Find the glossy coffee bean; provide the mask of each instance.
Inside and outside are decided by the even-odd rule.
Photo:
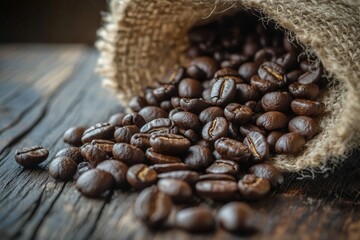
[[[249,173],[253,174],[258,177],[268,179],[273,187],[276,187],[280,185],[284,182],[284,178],[280,170],[273,166],[273,165],[266,163],[260,163],[262,164],[257,164],[249,168]]]
[[[174,109],[180,107],[180,102],[181,98],[176,96],[175,96],[173,97],[172,97],[170,101],[173,108]]]
[[[178,154],[179,154],[183,153],[187,151],[191,144],[189,140],[186,138],[180,135],[172,134],[155,134],[150,137],[150,144],[154,151],[158,153],[168,154],[176,156]]]
[[[269,144],[269,146],[270,150],[274,152],[275,151],[275,147],[276,143],[281,136],[285,134],[285,132],[283,131],[279,131],[275,130],[277,131],[273,131],[269,133],[266,139],[268,144]]]
[[[258,65],[253,62],[248,62],[243,64],[242,64],[239,69],[238,72],[241,77],[249,82],[251,77],[256,74],[258,67]]]
[[[92,140],[97,139],[106,139],[106,140],[114,138],[113,137],[113,136],[115,129],[116,128],[108,123],[98,123],[93,126],[85,130],[81,139],[83,143],[90,143]]]
[[[193,144],[197,142],[198,140],[198,136],[195,130],[189,129],[179,129],[179,134],[180,134],[185,137]]]
[[[90,197],[98,197],[100,196],[107,191],[111,190],[111,189],[114,185],[114,179],[111,174],[108,173],[99,169],[91,169],[80,175],[76,182],[76,187],[80,193],[81,192],[84,195]]]
[[[287,92],[282,92],[278,91],[276,92],[271,92],[264,95],[261,100],[262,108],[265,112],[273,111],[286,112],[289,110],[292,99],[291,95]]]
[[[140,193],[135,202],[135,206],[134,208],[135,212],[135,216],[140,219],[148,225],[152,227],[158,226],[165,222],[169,215],[171,211],[173,205],[170,197],[165,194],[161,192],[155,187],[150,187],[145,189]]]
[[[126,184],[127,183],[126,176],[128,170],[128,166],[120,161],[111,159],[110,160],[106,160],[100,163],[96,166],[96,168],[104,171],[112,175],[115,181],[115,187],[119,188],[120,187],[124,187]]]
[[[181,170],[177,171],[172,171],[164,173],[158,174],[158,178],[161,179],[173,179],[182,180],[186,182],[191,185],[194,185],[199,179],[199,173],[198,173],[195,171],[184,170]]]
[[[256,101],[259,99],[260,95],[258,91],[252,86],[247,84],[236,84],[236,101],[240,103],[241,104],[243,104],[249,101]]]
[[[128,165],[132,165],[145,162],[145,156],[144,152],[140,149],[136,147],[126,143],[118,143],[113,146],[113,157],[117,160],[121,161]]]
[[[294,132],[299,134],[303,136],[308,140],[312,138],[316,135],[321,131],[321,129],[318,123],[312,118],[305,116],[298,116],[292,119],[291,119],[288,125],[288,128],[290,132]]]
[[[155,170],[149,168],[147,165],[143,164],[137,164],[130,167],[127,172],[126,178],[128,183],[135,189],[140,190],[145,188],[153,184],[157,181],[157,174]]]
[[[284,128],[287,126],[288,120],[287,116],[283,113],[276,111],[269,111],[259,116],[256,121],[256,125],[268,131]]]
[[[91,145],[98,147],[100,149],[105,152],[107,156],[112,156],[112,149],[115,142],[109,140],[95,139],[91,141]]]
[[[291,108],[293,112],[297,115],[302,116],[316,117],[324,113],[325,109],[325,104],[322,102],[315,101],[304,99],[296,99],[291,102]]]
[[[119,127],[123,126],[122,122],[124,117],[127,114],[123,113],[118,113],[111,115],[108,121],[108,123],[112,125],[112,126]]]
[[[21,149],[16,149],[15,154],[15,159],[18,164],[24,167],[32,167],[36,166],[41,163],[47,159],[49,153],[48,150],[41,146],[32,146],[30,147],[25,147]]]
[[[152,135],[148,134],[140,133],[136,133],[131,137],[130,144],[144,151],[148,148],[150,147],[150,136]]]
[[[64,181],[72,179],[75,174],[77,169],[77,165],[75,161],[72,159],[68,157],[58,157],[53,160],[52,161],[49,166],[49,173],[51,177],[57,180],[61,180]]]
[[[199,120],[204,124],[214,120],[217,117],[224,117],[224,111],[222,108],[215,106],[213,107],[209,107],[203,110],[199,115]]]
[[[293,82],[295,83],[291,83],[288,88],[290,93],[296,98],[302,99],[306,99],[315,100],[318,96],[320,92],[320,91],[319,87],[315,84],[301,84],[297,82]]]
[[[53,158],[64,157],[68,157],[72,159],[78,164],[84,160],[82,155],[81,152],[80,148],[76,147],[69,147],[65,148],[56,153],[55,157]]]
[[[81,147],[81,153],[84,158],[85,159],[94,165],[96,165],[105,160],[109,158],[109,157],[106,153],[106,152],[95,146],[90,144],[86,144]]]
[[[153,92],[153,89],[149,88],[147,90],[146,88],[145,97],[146,101],[148,106],[154,106],[159,107],[160,103],[160,102],[155,96]],[[146,106],[145,109],[147,108]]]
[[[199,113],[205,109],[212,106],[212,104],[211,103],[201,99],[191,99],[181,98],[180,101],[180,107],[185,111],[194,113],[198,114]]]
[[[237,175],[240,169],[238,164],[236,162],[228,160],[216,160],[206,169],[206,173],[211,174],[225,174],[235,176]]]
[[[300,76],[299,75],[298,81],[299,83],[304,84],[317,83],[320,79],[322,75],[323,71],[322,72],[322,67],[319,67],[313,70],[310,70],[304,73]]]
[[[185,111],[180,107],[176,107],[178,108],[175,108],[171,110],[170,111],[168,115],[169,119],[173,117],[172,116],[176,114],[176,113],[183,112]]]
[[[214,75],[217,69],[217,67],[216,63],[213,58],[207,57],[197,57],[190,62],[190,66],[194,66],[204,73],[205,77],[205,79],[211,79]],[[189,71],[187,71],[188,73],[189,75]]]
[[[129,114],[128,114],[123,117],[122,124],[123,126],[134,125],[140,128],[146,123],[144,118],[140,114],[136,113],[131,113]]]
[[[175,65],[166,73],[165,77],[161,80],[160,79],[160,83],[165,84],[170,84],[177,85],[180,81],[180,80],[184,78],[186,74],[186,69],[183,67],[176,65]]]
[[[215,72],[214,77],[215,79],[223,77],[239,77],[239,73],[235,70],[231,68],[223,68],[219,69],[219,70]]]
[[[257,125],[249,124],[245,124],[247,125],[240,126],[239,130],[242,135],[242,136],[246,137],[249,133],[254,132],[258,132],[265,136],[266,134],[266,133],[263,129],[256,126]]]
[[[294,132],[290,133],[288,133],[283,135],[278,139],[276,143],[275,148],[276,153],[281,154],[293,154],[297,153],[302,150],[302,149],[305,144],[305,138],[299,134]]]
[[[231,102],[235,98],[236,94],[236,84],[235,80],[230,77],[222,77],[218,79],[217,79],[215,83],[213,85],[211,89],[211,99],[212,103],[218,106],[224,106]]]
[[[208,197],[216,201],[222,201],[229,200],[234,198],[238,192],[238,188],[236,182],[231,181],[217,180],[209,180],[205,181],[202,181],[198,182],[195,186],[197,193],[202,196]]]
[[[183,129],[193,129],[197,130],[201,125],[200,121],[197,115],[193,113],[189,112],[182,111],[174,114],[170,118],[176,125]]]
[[[207,148],[199,146],[200,145],[192,145],[188,150],[184,157],[183,161],[187,167],[188,166],[191,169],[195,170],[199,170],[207,168],[213,161],[213,158],[211,150]]]
[[[149,168],[155,170],[158,174],[170,172],[175,171],[190,170],[190,167],[186,165],[183,163],[169,163],[165,164],[155,164],[150,166]]]
[[[217,220],[218,225],[225,229],[226,230],[232,232],[244,231],[248,231],[252,229],[253,228],[253,224],[251,220],[251,219],[254,215],[254,211],[250,208],[250,206],[244,203],[238,202],[231,202],[221,207],[217,214],[216,220]]]
[[[158,189],[162,192],[171,197],[174,202],[180,202],[178,203],[184,202],[188,202],[192,199],[193,195],[192,189],[190,185],[186,182],[181,180],[175,179],[160,179],[157,184]]]
[[[244,104],[244,105],[250,108],[251,108],[254,113],[258,113],[262,111],[263,110],[261,104],[260,100],[259,102],[253,101],[249,101]]]
[[[132,111],[137,112],[138,112],[143,108],[147,106],[147,102],[145,98],[138,96],[136,96],[132,98],[129,102],[129,106]],[[109,119],[109,123],[112,124],[110,121]],[[121,121],[122,123],[122,120]]]
[[[175,226],[184,230],[192,232],[207,232],[213,230],[215,226],[215,221],[211,209],[203,207],[191,207],[179,211],[176,213],[175,220]]]
[[[177,134],[178,132],[178,128],[173,121],[167,118],[158,118],[149,122],[143,126],[140,130],[141,133],[152,134],[156,133],[157,134],[164,133]]]
[[[248,148],[242,143],[238,141],[228,138],[221,138],[216,141],[214,145],[217,152],[221,155],[223,159],[227,159],[235,161],[239,163],[246,163],[249,159],[251,155],[251,154]]]
[[[203,88],[201,82],[200,82],[197,80],[189,78],[186,78],[180,81],[178,88],[178,93],[181,98],[200,98],[202,95]]]
[[[82,144],[82,143],[81,139],[83,134],[85,130],[85,128],[83,127],[73,127],[64,132],[63,139],[64,142],[69,144],[73,146],[81,146]]]
[[[258,75],[253,75],[250,80],[250,84],[253,88],[262,93],[266,93],[274,91],[278,89],[279,88],[278,85],[273,82],[270,81],[265,79],[261,79]]]
[[[159,164],[176,163],[181,163],[181,159],[177,157],[163,154],[157,152],[152,148],[148,148],[145,154],[148,160],[153,164]]]
[[[155,119],[160,118],[166,118],[168,115],[168,113],[164,110],[159,107],[155,106],[147,106],[143,108],[142,108],[138,113],[144,118],[146,123],[147,123]]]
[[[247,107],[247,106],[236,103],[230,103],[230,104],[226,106],[224,110],[224,114],[227,120],[230,122],[241,125],[248,123],[253,113],[251,108]]]
[[[121,143],[130,143],[131,139],[134,134],[139,133],[140,129],[137,126],[133,125],[128,125],[130,126],[119,127],[119,128],[115,130],[114,135],[114,139],[115,137],[116,142]]]
[[[243,177],[238,183],[239,190],[241,195],[246,199],[251,200],[258,200],[262,199],[269,193],[271,185],[270,184],[269,180],[268,180],[264,178],[260,178],[252,174],[248,174],[244,176]]]
[[[205,125],[202,130],[202,138],[207,141],[209,142],[213,142],[222,137],[228,136],[227,135],[228,129],[228,125],[229,125],[226,119],[222,117],[216,117],[215,119],[211,121],[206,124]]]
[[[82,162],[78,164],[76,172],[73,177],[74,180],[76,180],[84,173],[91,169],[95,168],[95,165],[92,164],[86,161],[87,162]]]
[[[170,99],[173,96],[177,94],[177,88],[173,85],[169,84],[165,84],[153,90],[153,93],[156,98],[158,101],[162,101]]]
[[[266,140],[265,136],[258,132],[250,132],[245,138],[243,143],[245,144],[250,151],[252,155],[252,158],[251,158],[254,163],[257,163],[265,161],[269,156],[269,145]]]
[[[216,180],[231,181],[236,181],[235,177],[232,176],[227,174],[222,174],[218,173],[214,174],[212,173],[210,174],[203,174],[199,176],[199,180],[198,181]]]
[[[283,67],[273,62],[265,62],[259,66],[258,73],[259,77],[262,79],[268,80],[276,84],[280,87],[284,86],[286,84],[287,80],[286,81],[285,71]]]

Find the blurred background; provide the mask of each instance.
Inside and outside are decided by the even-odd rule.
[[[16,0],[0,0],[0,43],[82,43],[92,45],[96,38],[96,30],[101,26],[101,12],[106,11],[107,7],[106,0]]]

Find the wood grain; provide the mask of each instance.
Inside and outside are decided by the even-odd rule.
[[[124,109],[110,93],[100,87],[100,81],[93,71],[98,54],[92,49],[79,45],[5,45],[0,48],[0,239],[210,239],[291,239],[360,239],[360,153],[356,152],[341,166],[325,177],[319,174],[313,179],[298,179],[298,175],[288,174],[285,182],[277,192],[264,201],[250,203],[257,211],[254,219],[257,231],[247,234],[230,234],[220,230],[204,234],[188,234],[181,230],[165,228],[155,231],[147,228],[133,217],[133,203],[137,194],[133,192],[115,191],[100,199],[89,199],[77,193],[73,182],[58,182],[49,177],[46,171],[47,166],[57,151],[66,146],[61,139],[64,131],[72,126],[88,126],[94,123],[107,120],[110,115]],[[36,169],[24,169],[16,164],[13,159],[14,150],[20,146],[40,144],[50,149],[49,159]]]

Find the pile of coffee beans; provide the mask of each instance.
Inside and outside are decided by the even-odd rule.
[[[135,203],[135,215],[151,227],[169,225],[190,231],[210,231],[217,225],[229,231],[251,230],[253,210],[245,202],[257,201],[264,198],[284,181],[282,173],[267,160],[276,154],[298,154],[303,148],[305,143],[321,131],[316,118],[323,114],[326,106],[317,99],[326,83],[322,76],[322,65],[313,66],[301,51],[300,47],[289,42],[282,33],[269,24],[266,28],[251,16],[242,13],[231,17],[224,17],[215,22],[193,28],[189,34],[190,47],[187,54],[191,60],[188,66],[174,66],[165,78],[152,87],[145,88],[143,96],[134,97],[128,104],[134,113],[117,113],[106,122],[96,124],[88,128],[74,127],[65,132],[63,140],[71,146],[59,151],[49,166],[49,173],[54,179],[66,181],[75,178],[77,190],[89,197],[98,197],[112,189],[133,189],[141,191]],[[46,159],[48,151],[40,146],[17,151],[15,158],[19,164],[26,167],[38,164]],[[220,208],[215,212],[213,203],[220,203]]]

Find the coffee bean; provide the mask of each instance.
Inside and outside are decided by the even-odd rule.
[[[206,57],[197,57],[190,62],[190,66],[194,66],[204,73],[205,80],[206,79],[211,79],[214,75],[217,69],[217,67],[216,63],[212,58]],[[191,77],[191,73],[190,75],[188,70],[187,72]]]
[[[186,78],[180,81],[178,88],[178,93],[181,98],[200,98],[202,94],[203,88],[201,82],[198,81],[194,79],[188,78]]]
[[[109,158],[105,151],[101,150],[101,149],[94,145],[88,144],[86,144],[81,147],[81,153],[84,158],[91,163],[95,165],[96,165],[105,160]]]
[[[171,211],[173,205],[170,197],[165,194],[161,192],[155,187],[150,187],[145,189],[140,193],[135,202],[135,206],[134,208],[135,212],[135,216],[143,221],[148,225],[154,227],[158,226],[164,222],[165,222]]]
[[[228,160],[216,160],[216,161],[206,169],[206,173],[213,174],[225,174],[235,176],[238,174],[239,170],[239,166],[236,162]]]
[[[240,126],[239,130],[242,135],[242,136],[246,137],[249,133],[254,132],[258,132],[265,136],[266,134],[266,132],[262,129],[256,126],[257,125],[249,124],[245,124],[247,125]]]
[[[144,152],[140,149],[136,147],[126,143],[118,143],[113,146],[113,157],[117,160],[121,161],[128,165],[132,165],[145,162],[145,156]]]
[[[293,82],[295,83],[291,83],[288,88],[290,93],[296,98],[304,99],[308,99],[313,100],[317,98],[320,92],[319,87],[315,84],[309,83],[311,84],[301,84],[297,82]]]
[[[174,109],[180,107],[180,102],[181,98],[179,97],[172,97],[171,100],[171,104],[173,108]]]
[[[112,125],[112,126],[119,127],[123,126],[122,122],[125,115],[125,113],[116,113],[118,114],[114,114],[109,118],[108,123]]]
[[[186,69],[183,67],[175,65],[175,66],[170,69],[166,74],[164,78],[160,81],[160,83],[165,84],[171,84],[175,85],[179,83],[181,79],[182,79],[185,77],[186,73]]]
[[[244,143],[250,151],[252,155],[252,162],[257,163],[265,161],[269,156],[269,146],[264,135],[258,132],[251,132],[245,137],[244,142]]]
[[[180,107],[185,111],[194,113],[198,114],[199,113],[205,109],[212,106],[213,105],[209,102],[205,101],[201,99],[190,99],[182,98],[180,101]]]
[[[289,110],[292,99],[291,95],[287,92],[283,92],[277,91],[278,92],[273,92],[267,93],[262,97],[261,102],[263,110],[267,112],[272,111],[286,112]]]
[[[41,163],[47,159],[49,153],[48,150],[41,146],[31,146],[29,147],[25,147],[21,149],[16,149],[15,154],[15,159],[18,164],[24,167],[32,167],[36,166]]]
[[[183,153],[187,151],[191,144],[189,140],[186,138],[182,136],[174,134],[155,134],[150,137],[150,144],[154,151],[158,153],[168,154],[173,155],[175,155]]]
[[[316,117],[324,113],[325,109],[325,104],[322,102],[315,101],[304,99],[296,99],[291,102],[291,108],[293,112],[297,115],[303,116]]]
[[[197,115],[193,113],[189,112],[183,112],[185,111],[176,113],[169,118],[175,123],[175,124],[181,128],[186,129],[194,129],[196,130],[201,127],[201,124],[199,119]]]
[[[97,147],[106,153],[106,155],[111,157],[112,155],[112,149],[115,142],[109,140],[95,139],[91,141],[91,145],[92,145]]]
[[[261,64],[258,70],[258,74],[261,79],[269,80],[269,81],[274,83],[281,87],[285,85],[287,80],[286,81],[285,71],[283,67],[273,62],[263,62],[265,63]]]
[[[176,226],[187,231],[194,232],[207,232],[213,230],[215,226],[215,221],[212,212],[209,208],[201,207],[191,207],[179,211],[176,213],[175,220],[175,226]]]
[[[232,176],[227,174],[221,174],[217,173],[215,174],[204,174],[199,176],[199,181],[216,180],[232,181],[236,181],[235,177]]]
[[[304,84],[317,83],[320,79],[323,72],[321,64],[320,67],[318,67],[313,70],[309,70],[301,75],[300,77],[299,75],[298,81],[299,83]]]
[[[182,112],[184,112],[184,110],[180,107],[178,107],[173,109],[169,112],[168,117],[171,118],[173,118],[171,117],[177,113]]]
[[[161,179],[173,179],[182,180],[186,182],[191,185],[194,185],[199,179],[199,175],[198,173],[194,171],[184,170],[181,170],[177,171],[172,171],[164,173],[158,174],[158,178]]]
[[[217,223],[226,230],[232,232],[245,231],[249,231],[253,229],[253,225],[251,219],[254,214],[254,212],[250,207],[250,206],[244,203],[238,202],[231,202],[221,207],[217,214]]]
[[[224,117],[224,112],[222,108],[214,106],[215,107],[209,107],[203,110],[199,115],[199,120],[204,124],[214,120],[217,117]]]
[[[106,160],[100,163],[96,166],[96,168],[104,171],[112,175],[115,181],[115,185],[117,188],[126,186],[127,181],[126,180],[126,175],[128,170],[128,166],[120,161],[109,159],[111,160]]]
[[[277,84],[274,83],[268,80],[262,79],[257,75],[253,75],[250,80],[250,84],[253,88],[262,93],[266,93],[274,91],[279,88],[278,87]]]
[[[56,153],[55,157],[53,158],[64,157],[68,157],[75,161],[78,164],[82,162],[84,160],[82,155],[81,152],[80,148],[76,147],[68,147],[66,148],[65,148]]]
[[[191,65],[187,67],[186,71],[186,75],[194,79],[198,80],[202,80],[206,79],[205,73],[200,69],[196,66],[195,65]],[[198,57],[199,55],[195,56],[193,57]]]
[[[179,133],[185,137],[193,144],[197,142],[198,140],[198,136],[196,132],[194,130],[190,129],[179,129]]]
[[[88,162],[82,162],[78,164],[76,172],[73,177],[74,179],[75,180],[76,180],[84,173],[91,169],[95,168],[95,165],[92,164]]]
[[[258,65],[253,62],[248,62],[241,65],[238,71],[240,76],[244,79],[248,81],[249,82],[251,77],[255,74],[256,74],[258,67]]]
[[[114,185],[114,179],[111,174],[108,173],[99,169],[91,169],[80,175],[76,182],[76,188],[84,195],[88,197],[98,197],[100,196],[107,191],[109,191]]]
[[[136,133],[131,137],[130,144],[144,151],[148,148],[150,147],[150,136],[152,135],[148,134],[140,133]]]
[[[214,77],[216,79],[223,77],[239,77],[239,73],[235,70],[231,68],[222,68],[215,72]]]
[[[96,139],[106,139],[104,140],[112,139],[115,129],[116,128],[108,123],[98,123],[85,130],[81,139],[83,143],[89,143],[93,140]]]
[[[213,85],[211,89],[211,99],[212,103],[218,106],[224,106],[229,103],[235,98],[236,94],[236,84],[233,78],[231,77],[222,77],[218,79],[217,79],[215,83]]]
[[[176,179],[160,179],[157,184],[158,189],[162,192],[171,197],[174,202],[178,202],[180,203],[184,202],[188,202],[192,199],[193,195],[192,189],[188,183],[184,181]]]
[[[233,123],[241,125],[245,124],[250,120],[253,113],[251,108],[247,107],[247,106],[236,103],[230,103],[230,104],[226,106],[224,110],[224,114],[227,120]]]
[[[158,164],[175,163],[181,163],[181,159],[177,157],[163,154],[157,152],[152,148],[148,148],[146,151],[146,156],[149,161],[153,164]]]
[[[140,190],[145,188],[153,184],[157,181],[157,174],[155,170],[149,168],[147,165],[143,164],[137,164],[132,166],[128,169],[126,177],[129,184],[135,189]]]
[[[140,130],[141,133],[152,134],[158,134],[162,133],[177,134],[178,132],[178,128],[173,121],[167,118],[158,118],[149,122],[143,126]]]
[[[138,127],[134,125],[128,125],[130,126],[119,127],[119,128],[115,130],[114,135],[114,139],[115,137],[116,142],[121,143],[121,142],[126,143],[130,143],[132,136],[140,131]]]
[[[159,107],[160,103],[160,101],[158,101],[158,100],[155,96],[153,92],[153,90],[154,89],[150,88],[146,90],[145,97],[147,104],[147,105],[152,106],[154,106]],[[143,117],[146,119],[144,115]],[[146,106],[145,108],[147,108]]]
[[[143,118],[144,118],[147,123],[155,119],[160,118],[166,118],[168,115],[168,113],[164,110],[159,107],[155,106],[147,106],[143,108],[138,112]]]
[[[304,137],[297,133],[293,132],[294,133],[288,133],[283,135],[278,139],[276,143],[275,148],[276,153],[281,154],[293,154],[297,153],[302,150],[303,146],[305,145],[305,141]]]
[[[260,95],[258,91],[252,86],[247,84],[236,84],[236,99],[239,103],[243,104],[246,102],[255,100],[253,101],[255,101],[259,99]]]
[[[194,170],[199,170],[207,168],[213,161],[213,157],[210,149],[196,145],[192,145],[188,150],[183,160],[184,160],[185,165]]]
[[[319,133],[321,129],[318,123],[313,119],[309,117],[305,116],[298,116],[289,121],[288,128],[290,132],[293,132],[298,133],[303,136],[308,140],[312,138]]]
[[[256,121],[256,125],[263,128],[268,131],[270,131],[283,128],[287,126],[288,120],[287,116],[283,113],[276,111],[269,111],[259,116]]]
[[[273,187],[276,187],[284,182],[284,178],[280,170],[273,166],[273,165],[266,163],[260,163],[262,164],[257,164],[249,168],[249,173],[253,174],[258,177],[268,179]]]
[[[170,99],[173,96],[177,94],[177,89],[174,85],[168,84],[164,85],[163,85],[153,90],[153,93],[156,98],[158,101],[162,101]]]
[[[197,193],[202,196],[208,197],[216,201],[224,201],[229,200],[234,198],[238,192],[238,188],[236,182],[232,181],[216,180],[208,180],[206,181],[202,181],[198,182],[195,186]]]
[[[77,146],[77,147],[82,145],[82,143],[81,139],[85,130],[85,128],[83,127],[73,127],[64,132],[63,139],[64,142],[69,144],[73,146]]]
[[[226,119],[222,117],[216,117],[215,119],[211,121],[206,124],[205,125],[202,130],[202,138],[207,141],[209,142],[213,142],[222,137],[224,137],[227,135],[228,129],[228,125],[229,125]]]
[[[227,159],[235,161],[239,163],[246,163],[248,160],[251,154],[248,148],[242,143],[238,141],[228,138],[221,138],[216,141],[214,145],[217,152],[221,155],[223,159]]]
[[[275,151],[275,147],[276,143],[281,136],[285,134],[285,132],[281,131],[273,131],[269,133],[266,140],[269,145],[269,147],[271,151]]]
[[[260,64],[267,61],[275,61],[276,59],[276,52],[271,48],[263,48],[256,52],[254,56],[254,61],[258,64]]]
[[[139,112],[140,110],[148,105],[146,100],[145,98],[138,96],[134,96],[129,102],[129,106],[131,110],[135,112]],[[109,119],[109,123],[113,125],[110,121]],[[115,121],[118,122],[122,122],[122,120],[120,121]]]
[[[126,115],[125,115],[122,121],[122,125],[124,126],[133,125],[138,126],[136,127],[140,128],[146,123],[144,118],[140,114],[136,113],[131,113]]]
[[[59,180],[66,181],[72,179],[75,174],[77,169],[77,165],[75,161],[72,159],[68,157],[57,157],[50,163],[49,168],[49,173],[51,177],[57,180]]]
[[[155,170],[158,174],[163,173],[171,172],[173,171],[190,170],[190,168],[186,165],[183,163],[169,163],[167,164],[155,164],[150,166],[149,168]]]
[[[259,102],[253,101],[249,101],[244,104],[244,105],[250,108],[251,108],[254,113],[258,113],[262,111],[263,110],[261,104],[260,100]]]
[[[260,178],[252,174],[247,174],[238,182],[238,186],[240,191],[240,193],[245,199],[252,200],[259,200],[263,198],[269,193],[270,189],[270,181],[264,178]]]

